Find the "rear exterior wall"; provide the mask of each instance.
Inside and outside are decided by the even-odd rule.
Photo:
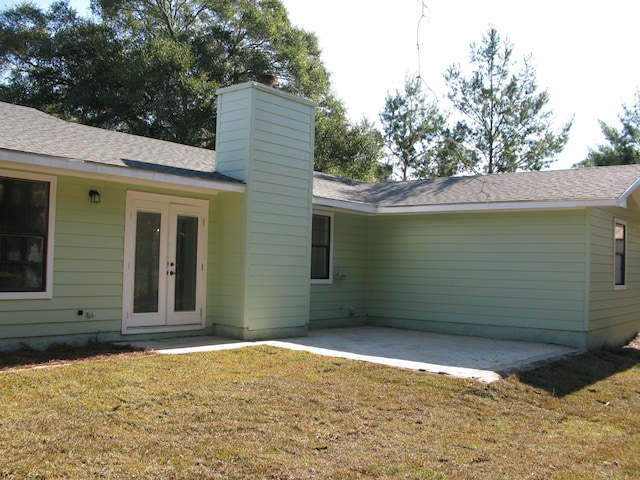
[[[586,316],[585,280],[587,271],[585,210],[560,212],[490,213],[382,217],[373,218],[369,244],[369,266],[368,311],[370,323],[407,328],[462,334],[551,342],[580,346],[585,342]]]
[[[90,340],[99,341],[132,340],[147,338],[139,335],[122,335],[124,235],[126,192],[132,190],[205,199],[209,199],[208,277],[206,328],[189,334],[213,333],[217,300],[216,291],[219,253],[214,232],[225,227],[220,225],[216,195],[204,196],[186,192],[142,187],[62,175],[57,175],[57,193],[55,201],[55,225],[52,299],[0,300],[0,350],[9,350],[25,345],[41,348],[53,343],[80,344]],[[88,191],[92,188],[99,190],[103,198],[100,204],[89,203]]]
[[[311,284],[311,305],[310,328],[323,328],[360,326],[366,324],[367,304],[368,250],[367,242],[369,218],[365,216],[348,214],[336,212],[333,218],[333,229],[335,233],[333,243],[333,278],[331,284]]]
[[[331,285],[312,285],[311,327],[349,325],[357,319],[366,324],[450,333],[549,342],[586,347],[586,333],[588,326],[588,212],[584,210],[560,211],[420,215],[366,216],[335,213],[334,274],[345,272],[344,280],[334,280]],[[355,305],[355,315],[350,320],[349,309]]]
[[[634,336],[640,329],[640,210],[635,202],[629,201],[628,208],[606,208],[592,209],[589,219],[590,237],[590,251],[591,267],[589,287],[589,329],[588,346],[593,347],[622,344]],[[626,284],[623,288],[614,286],[614,225],[617,220],[626,223]]]

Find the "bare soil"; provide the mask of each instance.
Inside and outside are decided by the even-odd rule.
[[[25,347],[17,350],[6,352],[0,352],[0,371],[57,366],[86,361],[96,361],[118,356],[142,356],[156,354],[153,350],[136,348],[130,345],[91,342],[82,346],[54,345],[44,350],[38,350]]]

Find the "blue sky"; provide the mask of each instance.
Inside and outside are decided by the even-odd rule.
[[[520,59],[529,53],[533,56],[539,87],[550,92],[550,108],[556,113],[558,127],[574,115],[574,122],[569,143],[553,168],[568,168],[585,157],[589,147],[595,147],[602,139],[598,118],[615,125],[623,103],[631,103],[640,84],[640,64],[637,60],[638,24],[640,17],[640,2],[629,0],[609,0],[605,2],[579,2],[575,0],[540,0],[533,2],[501,0],[283,0],[292,23],[316,34],[323,52],[323,62],[332,75],[332,84],[336,94],[344,101],[354,121],[364,117],[377,122],[387,94],[401,88],[406,74],[420,73],[445,108],[443,73],[451,63],[466,64],[471,42],[480,42],[490,24],[514,44],[514,58]],[[89,0],[71,0],[80,13],[86,10]],[[0,0],[0,7],[17,4],[17,0]],[[37,4],[48,6],[49,0],[37,0]]]

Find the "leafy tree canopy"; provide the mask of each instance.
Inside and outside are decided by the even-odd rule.
[[[519,170],[538,170],[548,166],[566,145],[572,122],[568,122],[557,132],[552,128],[553,113],[545,108],[550,100],[547,91],[538,91],[535,71],[530,63],[530,58],[525,58],[523,69],[515,71],[515,64],[512,58],[513,48],[508,40],[502,41],[496,29],[490,28],[484,36],[481,44],[472,43],[470,49],[470,62],[473,66],[473,72],[464,74],[459,65],[451,65],[443,76],[449,89],[448,98],[461,117],[454,129],[464,146],[456,151],[456,155],[462,155],[457,160],[463,168],[473,171],[482,171],[489,173],[511,172]]]
[[[351,124],[347,121],[345,108],[335,97],[329,96],[319,105],[316,126],[315,164],[316,170],[349,178],[353,178],[376,183],[381,177],[387,177],[389,173],[384,168],[380,162],[383,156],[382,138],[379,132],[368,120],[364,119],[359,123]]]
[[[635,103],[631,105],[622,105],[623,112],[619,116],[621,127],[619,130],[602,121],[599,121],[601,129],[607,143],[598,145],[597,149],[590,149],[586,159],[573,167],[598,166],[636,164],[640,164],[640,89],[635,93]]]
[[[91,0],[93,18],[79,17],[66,1],[55,2],[45,11],[26,3],[0,12],[0,100],[34,107],[64,119],[105,128],[214,149],[216,121],[216,90],[220,87],[255,79],[257,75],[268,73],[278,77],[277,88],[309,98],[324,106],[339,102],[331,96],[329,76],[320,59],[320,50],[315,35],[292,26],[281,0]],[[331,137],[332,132],[349,132],[353,140],[342,146],[354,149],[364,159],[358,164],[375,166],[379,153],[374,147],[373,135],[368,125],[351,125],[339,108],[319,108],[318,115],[319,134],[317,152],[344,157],[339,140]],[[356,168],[344,170],[368,176],[369,170]],[[319,167],[329,164],[326,158],[320,158]],[[324,141],[333,143],[333,148],[322,145]],[[333,123],[333,130],[323,127]]]

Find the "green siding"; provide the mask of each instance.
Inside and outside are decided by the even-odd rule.
[[[56,219],[54,245],[53,294],[52,299],[34,300],[0,300],[0,349],[14,348],[24,343],[38,347],[55,342],[80,343],[89,339],[100,340],[132,340],[133,336],[121,336],[125,207],[127,189],[194,197],[191,193],[146,188],[61,175],[57,177]],[[217,300],[213,286],[216,282],[217,240],[213,234],[220,224],[210,220],[208,270],[210,287],[207,296],[207,312],[214,312]],[[93,205],[89,202],[88,191],[95,187],[102,193],[102,203]],[[208,198],[213,212],[217,196],[204,197],[198,194],[197,198]],[[214,320],[214,313],[208,313],[207,326],[211,327]],[[94,313],[92,318],[78,315],[78,310]]]
[[[590,217],[591,240],[590,244],[591,270],[589,286],[589,345],[610,344],[618,344],[628,339],[640,330],[640,210],[634,201],[630,199],[628,208],[592,209]],[[614,257],[613,246],[613,233],[614,219],[627,221],[627,285],[625,289],[614,289],[613,280]]]
[[[307,102],[300,102],[259,89],[253,89],[254,117],[253,121],[250,171],[247,183],[248,222],[247,231],[247,243],[246,326],[249,331],[264,331],[276,329],[307,329],[309,310],[310,226],[313,129],[313,109]],[[263,334],[248,334],[251,338]]]
[[[367,313],[367,270],[368,254],[367,245],[368,217],[352,215],[338,212],[334,214],[333,274],[345,274],[343,279],[334,279],[331,284],[311,284],[311,320],[310,327],[315,328],[362,325],[366,321],[365,317]]]
[[[56,215],[53,275],[53,298],[44,300],[3,300],[0,304],[0,338],[26,341],[26,337],[60,337],[60,342],[68,336],[81,335],[93,335],[97,337],[104,333],[119,332],[121,327],[124,212],[124,187],[114,184],[60,176],[58,180],[57,197],[55,201]],[[102,194],[102,204],[90,204],[88,196],[89,189],[96,187]],[[93,312],[93,318],[77,315],[78,310]]]
[[[561,212],[487,213],[440,215],[362,216],[336,213],[334,233],[334,272],[341,270],[341,263],[349,264],[345,283],[335,282],[331,285],[312,285],[312,325],[322,326],[334,324],[347,314],[342,309],[356,305],[357,314],[365,316],[368,323],[408,328],[557,342],[579,345],[584,343],[586,310],[585,280],[588,270],[587,259],[585,210]],[[359,291],[359,286],[366,286],[366,292]],[[356,275],[350,275],[355,266]]]
[[[497,213],[391,217],[373,218],[370,237],[369,314],[376,322],[405,324],[412,327],[461,333],[502,336],[550,341],[581,342],[585,316],[584,277],[586,273],[585,230],[584,211],[558,212]]]
[[[345,276],[329,285],[313,285],[314,298],[309,319],[309,257],[311,162],[310,154],[313,141],[312,105],[264,89],[244,88],[236,96],[221,96],[221,105],[228,105],[219,143],[219,171],[243,178],[247,183],[247,195],[223,193],[210,202],[208,270],[207,323],[220,331],[249,336],[246,331],[271,331],[286,328],[304,328],[310,320],[316,326],[361,323],[366,315],[404,320],[430,321],[465,322],[468,316],[493,316],[492,325],[518,325],[541,308],[522,305],[521,298],[545,303],[548,310],[573,312],[565,304],[585,302],[580,292],[565,291],[563,299],[554,298],[538,286],[543,281],[552,293],[563,288],[561,279],[549,278],[548,269],[560,264],[564,278],[585,275],[580,253],[561,245],[574,245],[571,230],[557,231],[558,247],[552,252],[535,249],[539,225],[519,224],[521,238],[526,236],[532,245],[520,239],[517,245],[506,244],[491,224],[492,215],[482,219],[486,231],[478,230],[469,219],[452,221],[445,216],[423,217],[416,224],[407,217],[378,219],[341,213],[335,214],[334,271]],[[87,183],[79,179],[59,180],[54,296],[53,301],[14,303],[13,313],[47,312],[46,318],[33,323],[54,324],[57,331],[118,332],[120,327],[123,234],[126,187],[111,183],[92,184],[103,192],[103,203],[97,207],[86,202]],[[517,257],[525,247],[528,252],[528,269],[519,272],[519,286],[513,286],[509,256]],[[496,288],[508,291],[512,297],[503,301],[501,315],[495,314]],[[67,318],[81,308],[94,312],[94,319]],[[483,236],[482,241],[468,242],[469,227]],[[465,290],[465,301],[459,302],[459,289]],[[7,312],[12,311],[10,302],[3,304]],[[434,224],[444,231],[431,231]]]
[[[242,272],[231,274],[237,290],[227,292],[221,305],[225,308],[216,327],[217,331],[249,339],[305,333],[309,319],[309,290],[311,202],[314,130],[314,107],[312,103],[264,86],[246,84],[219,91],[219,119],[233,118],[230,123],[220,120],[216,163],[218,171],[246,182],[246,197],[242,211],[235,210],[237,234],[225,235],[225,246],[234,241],[238,244],[236,268],[240,268]],[[247,143],[244,148],[237,142],[244,137]],[[234,267],[230,263],[223,268],[229,270]]]
[[[216,170],[221,173],[240,180],[245,180],[247,176],[249,152],[248,132],[247,127],[251,114],[250,105],[251,97],[247,95],[219,95],[218,100],[218,109],[216,137]]]
[[[209,289],[214,291],[216,299],[215,308],[208,302],[208,312],[215,312],[216,333],[235,337],[242,336],[241,332],[244,324],[243,313],[243,306],[245,271],[244,241],[246,234],[246,198],[243,194],[220,193],[213,215],[217,222],[213,235],[216,239],[217,247],[215,257],[209,256],[211,262],[215,260],[215,266],[210,264],[209,269],[210,282],[214,282]]]

